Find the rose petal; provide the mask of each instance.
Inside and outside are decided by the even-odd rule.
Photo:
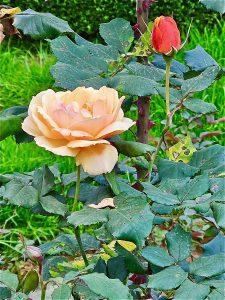
[[[34,121],[34,122],[41,132],[41,135],[48,137],[46,138],[55,139],[60,139],[61,137],[61,135],[55,131],[50,127],[47,126],[40,118],[36,113],[32,113],[31,115]]]
[[[104,128],[112,122],[112,115],[105,115],[105,116],[93,118],[94,119],[87,119],[78,122],[71,127],[71,129],[76,130],[83,131],[88,133],[93,136],[94,136],[97,134]]]
[[[103,98],[106,103],[106,110],[108,114],[112,114],[114,110],[115,107],[117,107],[119,100],[118,96],[118,92],[114,89],[104,86],[99,89],[99,95],[101,100]]]
[[[32,136],[37,136],[41,135],[41,133],[33,119],[32,116],[29,116],[25,118],[22,124],[22,129],[27,133]]]
[[[119,134],[127,130],[136,123],[131,120],[132,119],[127,118],[123,118],[122,121],[118,121],[114,122],[113,123],[109,125],[96,135],[95,138],[98,138],[111,137],[111,136]]]
[[[55,128],[54,130],[58,132],[67,139],[70,140],[74,140],[74,138],[85,139],[89,140],[93,138],[94,137],[86,132],[77,130],[72,130],[65,128]]]
[[[102,200],[97,204],[92,204],[88,205],[89,207],[99,209],[107,207],[115,208],[114,201],[114,199],[112,198],[105,198]]]
[[[72,99],[79,104],[80,108],[82,108],[85,103],[91,98],[92,94],[95,90],[92,87],[88,88],[83,87],[79,87],[72,91],[71,98]]]
[[[63,156],[70,156],[74,157],[78,154],[80,149],[78,148],[74,149],[70,148],[67,147],[67,141],[65,140],[57,140],[49,139],[43,136],[39,136],[34,139],[38,146],[42,147],[51,152],[58,155]]]
[[[77,148],[82,147],[80,148],[87,147],[98,144],[111,144],[108,141],[104,140],[96,140],[92,141],[82,140],[74,140],[70,142],[69,142],[67,146],[73,148]]]
[[[116,148],[111,145],[103,144],[99,144],[85,148],[81,148],[81,149],[76,158],[76,164],[77,166],[82,165],[83,168],[85,172],[89,173],[91,175],[99,175],[105,173],[111,172],[115,165],[118,159],[118,153],[116,149]]]

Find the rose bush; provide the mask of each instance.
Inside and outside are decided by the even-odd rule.
[[[76,157],[76,165],[81,165],[85,171],[92,175],[97,175],[112,171],[118,159],[118,152],[110,143],[106,138],[116,135],[130,128],[134,123],[131,119],[125,118],[121,106],[124,97],[119,98],[116,90],[107,87],[103,87],[98,90],[91,88],[78,87],[74,91],[58,92],[51,90],[44,91],[33,97],[28,110],[28,116],[24,121],[22,125],[23,130],[33,136],[38,145],[58,155]]]
[[[44,215],[43,221],[53,215],[57,220],[60,234],[52,240],[44,243],[37,237],[34,243],[20,233],[20,243],[15,249],[19,253],[11,262],[7,256],[0,259],[0,284],[0,299],[30,299],[32,291],[40,288],[42,296],[33,298],[44,300],[51,284],[55,286],[52,296],[52,300],[89,299],[127,300],[136,299],[194,299],[199,300],[216,299],[224,294],[224,220],[225,210],[224,187],[224,147],[219,145],[208,147],[209,143],[197,143],[192,134],[193,124],[208,114],[216,113],[218,109],[214,105],[196,97],[196,93],[205,90],[225,74],[224,69],[200,46],[185,52],[185,63],[178,62],[173,57],[180,48],[180,35],[175,23],[171,18],[161,17],[156,20],[152,38],[154,50],[163,54],[155,54],[152,61],[148,58],[153,54],[149,31],[143,34],[138,41],[134,41],[134,34],[128,21],[119,18],[100,25],[100,35],[106,41],[104,45],[91,43],[75,33],[66,22],[51,15],[28,10],[16,16],[14,26],[35,38],[48,38],[57,60],[51,71],[57,86],[70,91],[56,92],[49,90],[40,93],[31,100],[27,118],[26,107],[12,107],[0,114],[0,121],[5,127],[4,137],[12,133],[13,119],[20,123],[24,117],[23,129],[35,138],[37,144],[58,155],[76,157],[76,173],[63,174],[58,165],[45,166],[28,173],[1,174],[0,179],[2,185],[0,189],[1,198],[0,206],[12,205],[30,209],[31,213]],[[121,107],[122,100],[113,88],[128,96],[123,106],[124,111],[135,110],[138,115],[137,123],[155,147],[132,141],[124,141],[117,137],[111,146],[109,137],[127,130],[134,122],[124,117]],[[144,104],[148,102],[152,110],[156,110],[153,103],[155,94],[165,99],[165,120],[160,121],[165,125],[158,139],[152,140],[152,133],[148,135],[149,111]],[[178,130],[173,123],[173,116],[179,113],[182,120],[190,120],[190,127]],[[137,1],[141,6],[137,13],[146,16],[148,1]],[[0,234],[9,235],[11,248],[11,236],[7,229],[14,218],[8,218]],[[19,135],[17,126],[15,132],[20,142],[29,139],[25,133]],[[11,266],[22,254],[26,255],[27,261]],[[126,157],[113,169],[118,157],[117,150]],[[109,172],[103,176],[88,176]],[[26,268],[28,262],[32,267]]]

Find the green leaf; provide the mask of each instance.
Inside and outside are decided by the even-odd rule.
[[[211,207],[213,211],[213,215],[217,223],[221,228],[225,230],[225,204],[223,203],[215,203],[211,204]]]
[[[70,90],[74,90],[76,88],[80,86],[91,87],[98,89],[103,86],[108,84],[106,83],[108,82],[106,78],[99,77],[99,75],[88,70],[83,70],[75,69],[72,65],[59,62],[57,62],[51,69],[51,73],[55,80],[55,84],[59,87]]]
[[[100,24],[99,32],[100,32],[101,37],[104,39],[107,44],[116,48],[122,53],[126,53],[129,49],[134,38],[133,31],[131,26],[129,22],[121,18],[116,18],[107,23],[104,23]]]
[[[89,50],[89,51],[94,57],[103,59],[109,62],[112,61],[114,61],[118,59],[119,55],[118,49],[115,47],[107,45],[107,46],[100,44],[95,44],[90,42],[86,40],[82,37],[77,34],[76,34],[75,38],[76,42],[79,46],[82,46]]]
[[[54,197],[50,195],[39,198],[41,199],[40,200],[40,203],[44,210],[48,212],[48,213],[60,215],[64,216],[68,210],[68,205],[66,205],[60,202]]]
[[[173,105],[176,104],[178,104],[181,100],[183,98],[181,90],[178,90],[174,88],[171,88],[169,89],[170,93],[170,100]],[[157,90],[160,96],[164,99],[166,99],[166,95],[165,86],[159,86],[158,85]]]
[[[156,274],[149,276],[148,288],[149,287],[158,290],[169,290],[174,289],[180,285],[181,285],[183,281],[187,278],[188,274],[189,273],[184,272],[179,266],[171,266],[161,271]]]
[[[9,299],[12,300],[27,300],[28,299],[29,300],[29,296],[24,293],[19,292],[15,294]]]
[[[148,153],[152,153],[155,151],[155,147],[154,147],[150,145],[137,142],[129,141],[124,141],[120,142],[113,142],[113,144],[117,149],[119,152],[129,157],[133,157],[142,156]]]
[[[56,241],[60,242],[62,245],[62,243],[68,247],[69,247],[72,253],[73,256],[75,253],[80,251],[79,246],[76,239],[75,240],[75,236],[71,234],[60,234],[56,239]],[[85,233],[86,234],[81,234],[81,239],[83,246],[84,250],[95,250],[99,249],[100,245],[100,244],[95,237]]]
[[[90,289],[90,290],[106,299],[110,300],[127,299],[125,300],[132,299],[131,295],[130,295],[128,287],[122,284],[120,280],[116,279],[110,279],[103,274],[97,273],[91,273],[93,274],[88,274],[80,277],[87,285]]]
[[[82,299],[89,300],[99,300],[99,295],[98,295],[92,291],[90,289],[84,282],[77,282],[73,289],[73,294],[74,292],[76,297],[77,295],[77,299],[84,298]]]
[[[71,289],[68,285],[64,284],[55,289],[54,290],[52,294],[52,300],[60,300],[58,299],[69,300],[70,298],[71,293]]]
[[[54,54],[58,59],[61,63],[67,64],[71,66],[73,66],[74,69],[78,71],[84,71],[88,70],[89,71],[93,74],[99,74],[107,71],[107,64],[103,59],[94,57],[92,56],[86,47],[82,47],[77,45],[68,38],[69,37],[63,36],[61,36],[51,41],[51,47]]]
[[[33,180],[32,186],[37,190],[38,190],[40,196],[43,196],[49,192],[52,188],[54,184],[54,175],[46,165],[43,166],[43,167],[34,171]]]
[[[225,12],[225,0],[216,0],[218,1],[212,0],[201,0],[199,1],[207,7],[205,8],[221,13],[219,14],[224,14]]]
[[[225,201],[225,197],[224,193],[225,187],[225,178],[211,178],[210,181],[210,191],[214,194],[212,195],[216,195],[215,196],[214,200],[217,201],[215,198],[218,197],[219,198],[223,200],[224,201]],[[219,199],[217,200],[219,201]]]
[[[146,268],[141,262],[138,258],[138,257],[134,255],[123,247],[117,242],[115,246],[115,249],[118,254],[121,258],[121,255],[125,260],[125,264],[127,269],[130,273],[139,274],[145,274],[147,270],[146,269]]]
[[[10,107],[0,112],[0,116],[2,117],[16,115],[14,116],[19,116],[23,118],[25,118],[27,116],[28,110],[28,106],[12,106],[14,107]]]
[[[32,270],[27,273],[25,278],[23,282],[23,286],[22,289],[23,293],[28,293],[35,290],[38,286],[39,282],[39,277],[36,271],[34,270]]]
[[[2,300],[11,299],[11,295],[12,295],[10,290],[7,288],[3,286],[0,286],[0,300]]]
[[[133,75],[128,73],[128,72],[123,71],[112,77],[109,81],[109,86],[116,89],[122,93],[129,94],[127,95],[145,96],[150,95],[154,95],[158,94],[158,90],[157,90],[161,85],[155,81],[144,76]]]
[[[121,180],[117,180],[119,181],[117,182],[121,193],[123,193],[135,197],[141,196],[139,197],[144,197],[146,198],[144,193],[141,192],[133,188],[128,184],[125,182]]]
[[[22,118],[18,116],[14,115],[10,115],[8,116],[0,116],[0,141],[5,139],[8,136],[13,135],[21,131],[21,128]]]
[[[198,169],[182,162],[176,162],[164,159],[159,159],[158,166],[157,164],[160,179],[163,180],[167,180],[168,178],[175,179],[179,179],[188,177],[192,177],[197,173]]]
[[[201,247],[203,248],[203,252],[205,256],[207,256],[221,253],[225,253],[225,238],[223,234],[219,233],[218,233],[216,237],[209,242],[205,244],[202,244]]]
[[[189,266],[190,267],[189,271],[190,273],[198,276],[209,277],[224,273],[225,271],[225,261],[224,254],[215,254],[217,255],[208,256],[204,257],[202,256],[193,261]]]
[[[202,172],[207,171],[210,175],[213,174],[213,169],[218,168],[216,167],[224,165],[225,161],[224,155],[225,147],[220,145],[213,145],[213,146],[197,151],[194,153],[189,163],[189,165],[190,165],[197,168],[201,170]]]
[[[114,279],[118,279],[123,282],[127,277],[128,273],[125,263],[125,258],[120,256],[116,257],[114,257],[110,258],[107,262],[107,274],[109,278]]]
[[[10,204],[21,206],[25,208],[30,208],[34,206],[34,205],[38,203],[38,191],[33,187],[29,185],[27,185],[18,180],[14,179],[13,180],[7,183],[5,187],[6,189],[4,195],[4,199],[8,200]]]
[[[29,35],[35,39],[46,39],[44,38],[52,39],[58,36],[63,33],[75,33],[70,27],[67,22],[55,16],[50,13],[40,13],[35,11],[31,9],[27,9],[21,13],[15,15],[15,19],[13,25],[17,28],[21,30],[25,35]]]
[[[5,286],[11,290],[16,291],[17,287],[19,282],[18,281],[17,275],[7,270],[3,271],[4,270],[0,270],[0,282],[5,285]]]
[[[220,289],[220,288],[224,288],[224,280],[220,279],[222,280],[213,279],[209,280],[211,279],[207,280],[208,279],[201,281],[201,284],[210,286],[211,287],[212,287]]]
[[[183,64],[178,61],[174,59],[172,59],[171,64],[171,72],[173,72],[178,74],[182,76],[184,75],[182,74],[188,72],[189,68]],[[155,54],[152,63],[157,67],[162,69],[166,69],[166,65],[165,60],[164,60],[162,55],[160,54]]]
[[[0,300],[12,299],[11,298],[11,292],[8,288],[4,287],[0,287]]]
[[[215,290],[214,290],[208,295],[208,299],[211,300],[221,300],[225,298],[225,293],[224,286],[223,288],[219,288]]]
[[[166,267],[171,265],[175,263],[174,258],[169,255],[165,250],[158,246],[146,246],[142,251],[142,256],[149,262],[157,266],[162,267]]]
[[[49,242],[43,243],[45,244],[40,245],[40,248],[42,252],[42,254],[54,254],[55,255],[63,252],[71,256],[73,256],[80,251],[79,246],[76,239],[74,235],[70,234],[60,234],[57,238]],[[88,234],[81,234],[81,238],[84,250],[94,250],[99,249],[100,245],[96,238],[95,237]]]
[[[107,274],[107,269],[106,262],[100,257],[95,265],[94,270],[93,268],[93,272],[102,273]]]
[[[161,81],[165,79],[165,71],[154,66],[149,65],[151,66],[144,65],[140,63],[136,62],[132,62],[124,66],[129,72],[129,74],[135,75],[143,77],[148,78],[155,81]]]
[[[185,53],[185,60],[187,64],[192,70],[197,71],[202,71],[211,66],[218,66],[218,63],[204,50],[201,46],[197,45],[194,49],[187,51],[183,52]]]
[[[184,108],[185,107],[193,112],[197,113],[204,114],[212,113],[217,111],[217,107],[212,103],[210,103],[203,101],[199,99],[192,99],[194,98],[184,101],[183,106],[184,104]]]
[[[177,225],[173,228],[174,229],[166,234],[166,239],[167,245],[170,255],[172,255],[177,261],[181,261],[185,259],[190,255],[191,255],[192,247],[191,234],[185,231],[180,225]]]
[[[192,200],[204,194],[208,191],[209,187],[209,181],[208,174],[205,173],[205,174],[198,176],[197,176],[193,179],[190,180],[185,186],[181,187],[178,191],[178,195],[177,195],[180,201],[182,202],[186,200]]]
[[[105,222],[108,220],[107,217],[109,210],[110,209],[98,209],[86,207],[79,211],[75,212],[70,215],[67,219],[69,223],[75,226],[84,225],[91,225],[99,223]]]
[[[150,183],[142,183],[143,188],[144,186],[144,191],[150,199],[154,202],[167,205],[175,205],[180,203],[180,202],[177,196],[166,192],[164,192]]]
[[[64,174],[63,173],[61,177],[63,185],[68,185],[77,181],[77,172],[71,172],[73,173]],[[82,170],[81,169],[80,180],[81,181],[82,181],[88,178],[90,176]]]
[[[213,66],[207,68],[199,75],[195,77],[185,80],[181,87],[182,92],[184,97],[193,92],[201,91],[204,90],[210,86],[215,80],[220,70],[221,69],[217,66]]]
[[[151,212],[146,200],[143,196],[135,197],[127,195],[123,193],[114,198],[114,203],[117,208],[109,210],[107,227],[113,236],[119,239],[131,241],[135,243],[139,248],[143,245],[147,236],[151,233],[154,215]]]
[[[70,272],[66,273],[63,279],[63,283],[64,283],[74,280],[80,273],[80,271],[68,271]]]
[[[53,270],[57,270],[58,272],[58,264],[69,261],[66,258],[62,256],[55,256],[53,257],[48,257],[48,258],[44,260],[43,273],[43,280],[46,281],[51,277],[50,271]]]
[[[94,186],[89,183],[83,182],[85,183],[81,183],[80,188],[79,197],[79,201],[88,203],[88,204],[92,203],[96,204],[100,202],[102,199],[107,198],[113,197],[113,194],[110,187],[101,185],[99,186]],[[68,190],[68,192],[67,196],[74,199],[75,191],[75,185]]]
[[[107,173],[106,172],[105,177],[109,184],[114,194],[117,195],[120,193],[120,189],[116,179],[115,171],[114,170],[109,173]]]
[[[210,288],[201,284],[197,284],[187,279],[182,284],[176,291],[175,293],[174,300],[182,300],[186,299],[195,300],[204,300],[210,292]]]

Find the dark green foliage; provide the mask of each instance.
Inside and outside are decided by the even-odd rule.
[[[69,22],[70,26],[77,32],[86,35],[96,36],[98,31],[98,27],[100,23],[107,22],[116,17],[122,17],[134,23],[136,22],[136,14],[135,10],[136,0],[126,0],[122,1],[116,0],[96,0],[92,1],[74,0],[69,0],[61,1],[57,0],[53,1],[31,0],[28,1],[24,0],[5,0],[3,4],[8,4],[12,6],[19,6],[23,11],[29,8],[41,12],[49,12]],[[156,16],[165,15],[172,15],[180,23],[187,27],[190,23],[192,16],[194,19],[194,24],[203,29],[207,24],[211,25],[215,23],[216,18],[220,18],[220,14],[208,10],[197,0],[182,0],[178,1],[164,0],[159,0],[150,7],[150,18],[153,20]]]

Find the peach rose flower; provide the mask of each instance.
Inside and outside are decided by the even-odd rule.
[[[5,36],[3,32],[4,29],[2,24],[0,22],[0,42],[1,44]]]
[[[122,133],[131,127],[134,123],[131,119],[125,118],[121,106],[124,97],[119,99],[117,91],[104,86],[98,90],[92,88],[78,87],[74,91],[56,92],[50,89],[46,91],[41,92],[32,98],[28,111],[28,116],[22,124],[23,130],[34,137],[35,142],[40,146],[58,155],[76,157],[76,166],[82,165],[84,171],[92,175],[98,175],[112,171],[118,159],[118,153],[115,147],[110,144],[106,139],[112,136]]]

